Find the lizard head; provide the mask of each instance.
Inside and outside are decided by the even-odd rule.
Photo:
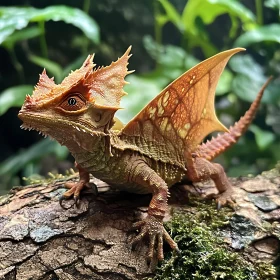
[[[79,138],[79,134],[85,133],[93,135],[103,133],[107,133],[114,123],[113,118],[115,113],[120,107],[120,101],[122,96],[126,94],[123,89],[124,85],[127,83],[123,78],[132,71],[127,71],[128,60],[131,47],[129,47],[123,56],[109,66],[94,69],[95,65],[93,62],[93,55],[89,55],[80,69],[70,73],[60,84],[55,84],[53,78],[49,78],[44,70],[40,76],[39,82],[35,87],[32,96],[27,95],[24,103],[18,115],[23,122],[22,128],[27,129],[34,129],[57,140],[62,144],[71,139]]]

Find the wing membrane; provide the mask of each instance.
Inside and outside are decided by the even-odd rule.
[[[217,119],[214,106],[214,102],[215,90],[220,76],[227,62],[232,55],[244,49],[240,48],[236,48],[218,54],[202,62],[185,73],[169,85],[157,96],[135,117],[124,127],[120,134],[127,141],[132,142],[137,145],[144,154],[151,155],[155,158],[165,158],[164,161],[181,161],[191,156],[191,154],[208,134],[214,131],[227,131],[227,128]]]

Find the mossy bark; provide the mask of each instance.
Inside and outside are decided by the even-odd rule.
[[[64,190],[63,186],[67,178],[48,180],[38,184],[15,188],[8,194],[0,198],[0,279],[45,279],[140,279],[156,277],[160,279],[237,279],[229,275],[228,267],[232,266],[232,271],[238,270],[238,265],[248,264],[248,270],[254,270],[241,279],[276,279],[276,271],[271,262],[279,266],[280,210],[280,184],[279,167],[254,178],[230,179],[234,186],[236,199],[236,209],[216,211],[213,203],[196,198],[197,192],[203,191],[202,197],[216,190],[210,182],[197,187],[186,186],[189,196],[177,192],[173,193],[169,205],[169,210],[166,217],[167,227],[183,251],[179,257],[167,253],[167,260],[158,270],[154,271],[154,262],[148,267],[146,260],[147,247],[144,243],[133,251],[129,243],[135,232],[130,231],[132,223],[145,216],[150,196],[142,196],[111,191],[105,192],[106,186],[100,182],[96,181],[101,191],[99,195],[83,194],[78,208],[72,207],[73,201],[69,200],[64,203],[68,209],[61,209],[58,200]],[[205,256],[216,241],[222,250],[210,256],[206,263],[210,266],[201,271],[194,265],[198,263],[197,254],[192,261],[192,251],[199,247],[189,247],[196,242],[202,244],[206,251],[204,255],[199,251],[200,256]],[[175,269],[185,257],[194,271],[188,276],[180,276]],[[183,221],[185,233],[180,227],[180,217],[187,217],[189,222]],[[220,255],[230,263],[219,266]]]

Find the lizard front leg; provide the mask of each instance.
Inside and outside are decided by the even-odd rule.
[[[233,193],[233,189],[227,177],[223,168],[220,164],[211,162],[203,158],[195,157],[188,161],[188,165],[187,176],[192,182],[199,182],[210,179],[214,181],[215,185],[218,190],[219,194],[215,197],[218,204],[218,208],[227,204],[234,205]]]
[[[78,164],[75,161],[75,166],[78,170],[79,174],[79,178],[80,177],[78,182],[69,182],[65,183],[65,187],[69,189],[69,190],[64,193],[60,199],[60,206],[64,208],[63,204],[62,206],[62,201],[70,198],[73,196],[75,204],[78,205],[79,203],[80,192],[81,192],[83,188],[90,188],[89,182],[90,178],[89,173]],[[94,191],[97,192],[97,190]]]
[[[162,261],[164,257],[163,252],[163,240],[165,240],[170,246],[173,250],[179,251],[177,244],[173,240],[165,229],[163,225],[163,220],[165,213],[167,209],[167,205],[168,187],[164,180],[152,169],[144,162],[142,161],[138,162],[132,170],[132,174],[131,181],[138,184],[147,189],[152,193],[152,199],[149,205],[147,217],[143,220],[132,224],[134,229],[141,228],[140,232],[134,239],[132,242],[133,246],[146,236],[150,237],[149,238],[149,246],[147,258],[150,262],[155,254],[155,248],[157,248],[157,258]]]

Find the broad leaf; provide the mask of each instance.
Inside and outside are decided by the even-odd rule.
[[[33,90],[33,86],[29,85],[19,85],[21,86],[17,86],[11,87],[3,91],[0,95],[0,116],[4,114],[9,108],[14,107],[20,107],[23,103],[27,94],[31,94]]]
[[[158,75],[161,75],[161,77],[167,77],[168,79],[163,86],[166,86],[168,82],[170,82],[178,77],[187,70],[199,63],[199,60],[190,54],[186,52],[183,48],[172,45],[163,46],[155,42],[150,36],[146,36],[143,41],[146,49],[152,58],[154,58],[161,67],[157,69],[162,71],[158,71]],[[220,95],[224,94],[230,91],[231,83],[233,78],[232,74],[229,70],[225,69],[220,78],[217,88],[216,93]],[[160,79],[160,77],[153,77],[156,79]]]
[[[243,34],[235,41],[234,45],[240,47],[244,47],[260,42],[266,41],[270,41],[278,43],[280,43],[280,24],[269,24],[271,25],[260,26],[254,29],[255,30],[248,31]]]
[[[255,20],[254,14],[247,8],[237,1],[233,0],[230,1],[226,0],[189,0],[186,5],[182,15],[182,20],[186,29],[190,32],[194,34],[198,32],[195,21],[197,17],[200,17],[203,22],[208,25],[212,23],[219,15],[224,14],[229,14],[230,16],[239,18],[243,23],[253,23]]]
[[[268,78],[265,76],[263,68],[257,63],[253,59],[250,55],[246,55],[240,56],[237,55],[230,60],[229,64],[232,69],[238,73],[233,79],[232,88],[233,92],[237,94],[241,99],[250,102],[252,102],[255,98],[262,85],[263,85]],[[261,102],[274,104],[280,100],[279,92],[280,82],[276,79],[271,82],[266,89],[263,97]]]
[[[96,22],[90,17],[85,13],[79,9],[60,5],[62,6],[50,6],[43,9],[38,9],[31,7],[0,7],[0,44],[5,41],[7,37],[14,33],[15,30],[20,30],[24,28],[31,22],[37,22],[53,20],[54,21],[63,21],[73,25],[80,29],[89,39],[95,43],[99,43],[99,28]]]
[[[14,46],[18,41],[27,40],[38,36],[41,35],[42,32],[40,28],[36,26],[31,26],[33,27],[28,27],[28,28],[15,31],[8,37],[7,36],[6,40],[1,44],[8,49],[12,49]]]
[[[50,20],[57,21],[63,21],[67,23],[71,24],[82,30],[85,35],[92,41],[95,43],[99,43],[99,28],[97,24],[93,19],[80,9],[74,8],[67,6],[50,6],[41,10],[37,10],[37,13],[33,16],[31,20],[36,22],[41,21],[46,21]]]

